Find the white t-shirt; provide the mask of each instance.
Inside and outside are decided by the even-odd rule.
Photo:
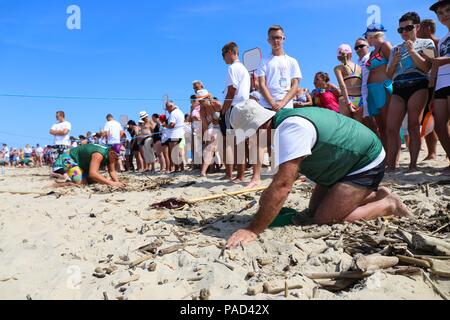
[[[4,147],[2,151],[4,155],[4,159],[7,161],[9,161],[10,155],[9,149],[6,145],[6,147]]]
[[[167,122],[169,124],[175,123],[175,127],[173,128],[167,128],[166,135],[168,139],[180,139],[184,137],[184,133],[185,133],[184,129],[185,125],[184,116],[183,112],[179,109],[177,108],[171,112]]]
[[[227,76],[225,94],[226,94],[229,86],[233,86],[236,90],[236,92],[232,104],[233,106],[241,102],[243,102],[249,99],[250,88],[251,86],[251,81],[249,73],[245,66],[238,60],[237,60],[228,67],[228,71]]]
[[[112,145],[115,144],[120,144],[121,142],[121,133],[123,130],[121,124],[115,120],[111,120],[106,123],[104,127],[104,131],[107,132],[107,142]]]
[[[66,121],[59,123],[53,125],[51,129],[54,130],[59,131],[63,130],[68,129],[68,133],[67,134],[63,136],[55,135],[54,143],[55,145],[59,145],[70,146],[70,134],[69,136],[72,127],[70,122]]]
[[[257,70],[257,77],[266,77],[266,84],[271,95],[275,101],[281,101],[291,89],[291,83],[292,79],[302,79],[302,74],[297,60],[285,54],[282,56],[274,56],[272,55],[268,58],[263,60],[260,69]],[[263,98],[260,102],[261,105],[266,108],[271,109],[271,107],[267,101]],[[290,101],[286,106],[286,108],[293,108],[293,101]]]
[[[436,91],[446,87],[450,87],[450,64],[448,64],[440,67],[438,73],[437,81],[436,86]],[[438,46],[438,56],[441,57],[450,57],[450,31],[446,36],[441,39],[440,40]]]
[[[42,147],[38,147],[36,150],[36,154],[38,155],[42,155],[44,150],[43,149]]]
[[[281,123],[275,132],[273,149],[274,155],[275,168],[278,168],[280,165],[295,159],[305,157],[312,154],[312,150],[317,140],[317,133],[313,124],[309,121],[300,117],[290,117]]]

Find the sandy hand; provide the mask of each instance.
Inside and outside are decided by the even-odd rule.
[[[122,188],[126,187],[126,184],[121,182],[112,182],[111,186],[112,185],[114,187]]]
[[[226,246],[227,249],[232,249],[237,247],[241,245],[245,245],[254,241],[257,239],[257,235],[253,232],[249,230],[245,229],[243,229],[236,231],[228,240]]]

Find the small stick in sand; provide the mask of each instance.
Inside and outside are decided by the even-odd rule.
[[[218,259],[223,258],[224,256],[224,255],[226,248],[226,244],[224,244],[219,255]]]
[[[430,283],[432,287],[435,291],[437,293],[445,300],[449,300],[449,299],[445,293],[433,282],[426,272],[422,270],[422,274],[425,279]]]
[[[410,257],[399,255],[397,255],[397,258],[399,258],[399,261],[406,264],[411,265],[417,266],[425,268],[430,268],[431,266],[431,264],[427,261],[421,259],[413,258],[415,257]]]
[[[186,252],[192,256],[193,257],[198,259],[200,257],[198,255],[193,253],[189,251],[185,248],[181,249]]]
[[[107,293],[108,292],[103,292],[104,301],[105,300],[109,300]]]
[[[291,290],[302,289],[303,287],[302,285],[298,284],[287,286],[287,282],[286,282],[284,287],[278,287],[273,284],[269,282],[268,283],[264,283],[263,287],[264,289],[264,293],[274,295],[284,292],[286,292],[286,290]]]
[[[219,260],[217,259],[215,259],[214,262],[217,263],[221,264],[225,266],[232,271],[234,271],[234,267],[227,263]]]
[[[450,223],[448,223],[443,226],[439,228],[430,234],[433,235],[448,227],[450,224]]]
[[[158,254],[160,256],[162,256],[176,252],[183,249],[188,245],[184,244],[179,244],[167,248],[161,249]]]
[[[129,283],[137,281],[140,279],[140,275],[138,274],[136,274],[131,277],[125,280],[120,281],[117,285],[116,288],[118,288]]]
[[[141,264],[146,261],[150,259],[154,258],[154,255],[148,255],[144,256],[130,263],[129,268],[133,268],[140,265]]]
[[[188,279],[186,280],[189,282],[194,282],[201,281],[203,278],[203,276],[198,276],[200,277],[196,277]]]

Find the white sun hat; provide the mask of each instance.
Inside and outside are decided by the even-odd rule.
[[[150,116],[148,114],[146,111],[141,111],[140,114],[140,118],[141,120]]]
[[[259,128],[268,121],[275,116],[276,112],[263,108],[259,103],[252,99],[238,104],[233,107],[230,117],[230,121],[231,125],[236,132],[237,145],[238,144],[242,143],[245,139],[254,135]]]

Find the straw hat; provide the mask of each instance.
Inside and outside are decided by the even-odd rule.
[[[237,144],[239,144],[249,137],[256,133],[259,128],[268,121],[275,116],[276,112],[263,108],[259,103],[252,99],[251,99],[244,102],[237,104],[232,110],[230,117],[230,122],[233,129],[238,130],[236,133]]]

